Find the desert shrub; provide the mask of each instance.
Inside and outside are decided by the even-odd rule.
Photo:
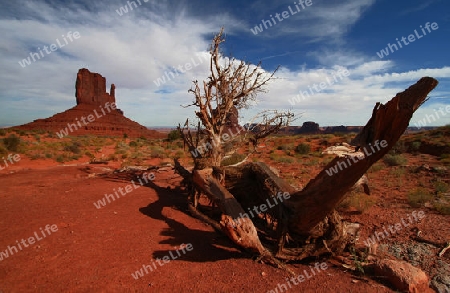
[[[374,197],[370,197],[368,196],[364,193],[352,193],[351,195],[346,197],[338,206],[338,209],[343,210],[345,210],[351,207],[355,208],[359,213],[363,213],[376,203],[376,199]]]
[[[410,147],[411,151],[416,152],[418,152],[420,148],[421,144],[421,142],[419,141],[415,141],[411,143]]]
[[[434,206],[439,213],[445,215],[450,215],[450,205],[448,204],[438,203],[437,202]]]
[[[153,158],[163,158],[165,157],[165,153],[163,148],[159,147],[152,147],[151,149],[150,156]]]
[[[60,163],[64,163],[66,161],[66,157],[62,155],[60,155],[56,157],[56,161]]]
[[[48,153],[44,155],[46,156],[44,157],[48,158],[52,158],[54,156],[50,153]]]
[[[124,140],[125,139],[129,138],[128,137],[128,136],[125,132],[123,135]]]
[[[8,153],[8,149],[7,151],[6,146],[5,148],[1,142],[0,145],[0,155],[5,155]]]
[[[378,163],[378,162],[376,163],[369,168],[369,172],[373,172],[373,173],[377,172],[381,170],[385,167],[382,163]]]
[[[6,135],[6,131],[4,129],[0,129],[0,136],[5,136]]]
[[[277,150],[281,150],[285,151],[294,150],[295,148],[293,144],[285,144],[277,146]]]
[[[404,168],[393,168],[389,173],[390,175],[395,177],[398,178],[402,177],[406,172]]]
[[[387,165],[392,166],[398,166],[403,165],[407,163],[407,159],[402,155],[398,155],[386,154],[383,158],[383,160]]]
[[[236,153],[222,160],[221,165],[222,166],[226,166],[233,165],[242,161],[246,156],[243,154],[238,154]]]
[[[271,153],[269,156],[271,160],[282,163],[292,163],[294,162],[294,158],[290,157],[281,156],[274,153]]]
[[[290,157],[287,157],[281,156],[277,158],[277,161],[281,163],[293,163],[294,161],[294,159]]]
[[[299,154],[307,154],[309,153],[311,149],[309,144],[301,143],[295,148],[295,152]]]
[[[425,188],[420,188],[420,187],[413,190],[408,193],[408,201],[411,206],[415,208],[421,207],[423,204],[433,199],[433,195],[428,192]]]
[[[3,138],[3,144],[7,150],[13,152],[17,152],[21,141],[20,142],[20,138],[13,134],[12,133],[9,137],[5,138]]]
[[[446,193],[449,189],[449,185],[446,183],[442,181],[435,181],[433,184],[434,189],[435,189],[438,194],[441,193]]]
[[[132,147],[137,147],[138,145],[139,144],[135,141],[130,141],[129,146]]]
[[[170,141],[174,141],[181,138],[180,132],[177,130],[173,130],[169,132],[167,140]]]
[[[73,143],[64,147],[64,151],[72,152],[74,154],[80,154],[81,152],[80,148],[78,147],[80,147],[80,143],[76,142],[73,142]]]
[[[115,148],[120,150],[127,150],[129,149],[129,145],[127,145],[125,141],[120,141],[116,144]]]

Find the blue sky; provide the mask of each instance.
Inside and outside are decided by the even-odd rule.
[[[365,125],[376,102],[385,102],[424,76],[434,76],[440,83],[430,95],[431,99],[414,114],[411,125],[429,115],[435,115],[437,109],[450,105],[450,0],[431,0],[427,1],[347,0],[339,1],[311,0],[302,6],[299,1],[201,1],[197,0],[145,1],[108,1],[103,0],[93,1],[19,1],[0,4],[0,28],[2,35],[0,46],[0,126],[18,125],[61,112],[75,105],[75,83],[77,70],[84,67],[107,78],[107,90],[111,82],[115,84],[117,104],[128,117],[146,126],[174,126],[188,118],[193,118],[194,108],[182,108],[193,100],[188,92],[193,80],[204,80],[208,75],[208,48],[214,34],[225,26],[226,40],[223,47],[224,53],[255,64],[261,60],[263,69],[269,71],[281,66],[274,81],[267,87],[268,92],[260,95],[251,109],[241,112],[241,122],[249,121],[256,113],[266,109],[289,109],[302,116],[294,123],[299,126],[305,121],[314,121],[322,125]],[[445,112],[429,125],[450,125],[450,113]],[[26,65],[23,60],[40,51],[42,56]],[[378,57],[389,44],[392,48],[387,56]],[[63,44],[44,51],[43,47],[58,43]],[[261,26],[262,30],[254,35],[255,26]],[[403,37],[408,44],[396,42]],[[414,41],[408,42],[408,35],[413,35]],[[78,34],[78,38],[68,36]]]

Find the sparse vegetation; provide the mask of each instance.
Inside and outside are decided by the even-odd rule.
[[[387,165],[392,166],[399,166],[404,165],[407,163],[407,159],[402,155],[397,154],[399,155],[386,154],[383,158],[383,160]]]
[[[445,204],[441,203],[436,203],[434,206],[439,213],[445,215],[450,215],[450,205],[449,203]]]
[[[359,213],[363,213],[376,203],[376,199],[374,197],[370,197],[367,195],[363,193],[352,193],[348,196],[340,203],[339,208],[345,210],[351,207],[355,208]]]
[[[295,148],[295,152],[299,154],[308,154],[311,150],[310,145],[305,143],[301,143]]]
[[[168,141],[174,141],[181,138],[180,132],[177,130],[173,130],[169,132],[168,137]]]
[[[0,143],[0,155],[4,155],[8,153],[8,150],[4,147],[2,143]]]
[[[433,200],[433,195],[428,192],[429,191],[424,188],[420,188],[420,187],[413,190],[408,193],[408,201],[411,206],[415,208],[421,207],[425,203],[430,201]]]
[[[150,156],[153,158],[164,158],[166,156],[163,148],[159,147],[151,147],[151,152]]]
[[[283,163],[293,163],[294,161],[295,160],[291,157],[288,157],[273,153],[272,152],[269,156],[270,159],[276,162]]]
[[[21,142],[20,138],[13,134],[12,133],[9,137],[5,138],[3,138],[3,144],[6,149],[11,152],[18,152],[19,146]]]
[[[421,142],[419,141],[415,141],[411,143],[410,150],[415,153],[416,153],[420,150]]]
[[[385,168],[385,167],[382,163],[378,162],[376,163],[369,168],[369,172],[374,173],[375,173]]]
[[[76,142],[71,142],[73,143],[64,147],[64,151],[72,152],[74,154],[80,154],[81,152],[80,148],[81,144],[79,142],[75,141]]]
[[[446,183],[442,181],[435,181],[433,184],[434,189],[435,189],[437,194],[444,193],[448,192],[449,188],[449,185]]]

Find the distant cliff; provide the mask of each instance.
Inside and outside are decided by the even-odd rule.
[[[302,126],[290,126],[282,129],[279,133],[282,134],[289,134],[293,135],[298,134],[324,134],[345,133],[349,133],[353,132],[358,133],[364,126],[330,126],[323,128],[319,127],[319,124],[311,121],[306,121],[308,122],[304,122]]]

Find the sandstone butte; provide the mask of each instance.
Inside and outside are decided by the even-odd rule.
[[[106,93],[106,79],[101,75],[97,73],[92,73],[87,69],[83,68],[78,71],[75,87],[76,91],[76,106],[61,113],[56,114],[51,117],[44,119],[38,119],[26,124],[14,127],[14,129],[31,130],[42,130],[61,133],[61,130],[67,129],[69,135],[77,136],[81,135],[122,136],[125,134],[130,137],[161,138],[167,136],[154,130],[150,130],[136,122],[124,116],[123,110],[107,108],[110,104],[116,102],[115,93],[115,85],[111,84],[110,94]],[[90,122],[87,118],[89,115],[93,115]],[[81,121],[84,116],[84,122]],[[67,127],[72,124],[71,128]]]

